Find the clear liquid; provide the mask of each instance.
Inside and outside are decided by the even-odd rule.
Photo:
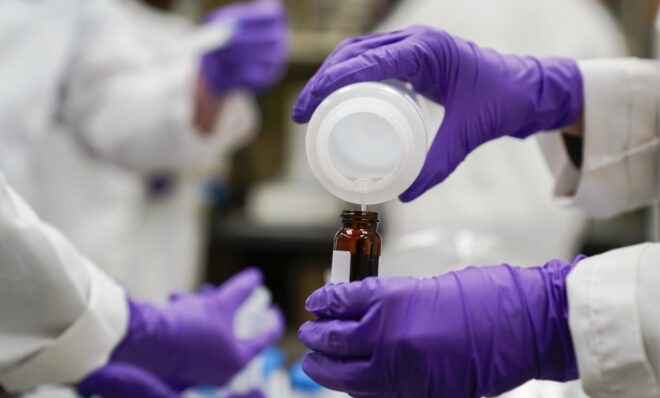
[[[367,207],[365,199],[365,194],[366,188],[371,181],[368,179],[364,178],[360,178],[355,180],[355,181],[358,186],[358,187],[360,194],[360,199],[361,209],[362,213],[367,211]]]

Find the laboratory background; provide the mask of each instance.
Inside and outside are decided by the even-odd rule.
[[[360,207],[340,200],[324,189],[310,169],[305,148],[306,126],[291,121],[291,108],[301,89],[336,45],[344,39],[371,32],[392,30],[415,24],[430,25],[500,51],[545,56],[568,56],[582,59],[631,55],[652,59],[660,50],[660,24],[655,23],[658,0],[285,0],[290,26],[290,55],[284,75],[274,86],[234,98],[218,131],[218,150],[198,164],[152,173],[136,173],[98,159],[87,151],[80,152],[75,134],[67,133],[65,124],[50,136],[42,159],[39,188],[33,201],[43,219],[55,225],[81,250],[120,282],[136,298],[164,304],[172,291],[196,291],[206,284],[219,285],[246,268],[257,267],[264,273],[265,301],[271,300],[284,310],[287,334],[260,359],[260,382],[271,397],[335,396],[306,377],[298,365],[307,348],[295,337],[299,326],[314,316],[304,310],[305,298],[329,280],[334,235],[340,227],[340,212]],[[414,202],[405,204],[394,200],[368,208],[379,213],[382,248],[380,275],[432,276],[467,266],[503,263],[537,265],[555,257],[569,262],[578,253],[591,255],[640,242],[660,240],[660,208],[655,206],[609,219],[590,219],[575,209],[565,208],[552,199],[553,182],[536,139],[518,140],[504,138],[475,150],[448,180]],[[117,0],[131,28],[142,33],[133,37],[166,63],[177,56],[169,47],[192,24],[202,24],[210,10],[233,2],[205,0]],[[430,102],[426,105],[434,133],[442,120],[443,108]],[[192,396],[221,397],[226,392],[200,388]],[[511,397],[553,397],[523,393]],[[275,374],[279,381],[262,381]],[[577,398],[577,392],[562,395]]]

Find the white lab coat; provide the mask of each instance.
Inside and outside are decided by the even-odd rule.
[[[121,281],[133,297],[164,303],[171,291],[187,291],[193,289],[199,280],[203,234],[201,207],[201,179],[205,171],[212,168],[216,162],[253,137],[257,118],[253,97],[247,93],[231,94],[225,99],[211,139],[199,139],[191,124],[193,91],[198,69],[199,45],[195,42],[200,33],[182,18],[146,7],[133,0],[114,0],[113,5],[118,14],[114,28],[130,33],[132,41],[121,42],[123,52],[130,51],[143,62],[156,64],[152,69],[159,75],[149,83],[156,92],[167,90],[172,92],[141,105],[140,114],[130,117],[134,123],[126,125],[115,120],[93,121],[83,125],[77,120],[60,123],[55,131],[44,139],[38,158],[37,178],[40,201],[36,209],[41,217],[58,228],[84,253],[113,277]],[[158,136],[141,143],[138,138],[153,128],[141,121],[143,113],[150,114],[147,119],[162,115],[165,132],[154,130],[165,141],[169,140],[167,131],[187,138],[178,142],[177,152],[187,150],[181,161],[165,162],[160,170],[173,180],[174,186],[164,195],[153,197],[148,194],[147,181],[152,175],[143,165],[163,158],[172,148],[161,154],[153,146],[163,146]],[[106,156],[100,151],[91,151],[82,136],[100,128],[115,129],[114,134],[122,134],[122,130],[128,129],[125,139],[128,145],[135,145],[138,162],[123,162],[112,154]],[[70,90],[69,113],[80,114],[93,94],[87,92],[85,85],[81,84]],[[96,64],[84,64],[79,67],[80,79],[95,80],[100,72]],[[102,46],[86,49],[93,52],[86,59],[106,50]],[[96,220],[97,228],[89,229],[89,220]],[[175,113],[161,111],[157,108],[182,110]],[[100,106],[107,106],[107,98],[99,98]],[[121,120],[127,116],[115,114]]]
[[[59,121],[75,128],[77,140],[91,152],[124,167],[145,172],[172,168],[199,158],[201,152],[214,150],[207,140],[200,139],[178,124],[190,114],[190,102],[169,100],[190,95],[189,71],[177,64],[159,64],[133,45],[134,38],[118,24],[116,4],[109,0],[5,0],[0,2],[0,163],[0,171],[28,204],[38,209],[49,201],[40,191],[38,154],[43,152],[45,139]],[[10,390],[23,390],[42,383],[76,381],[104,362],[125,331],[127,319],[126,301],[122,289],[81,255],[60,235],[40,222],[6,187],[2,179],[0,201],[3,205],[3,233],[0,268],[0,384]],[[87,218],[87,230],[95,231],[106,226]]]
[[[74,381],[104,362],[125,329],[127,314],[124,295],[118,286],[81,256],[58,234],[38,221],[34,216],[6,187],[2,179],[3,222],[2,257],[0,264],[0,371],[0,384],[10,390],[20,390],[47,382]],[[54,122],[68,69],[79,47],[94,36],[85,34],[84,27],[98,19],[103,20],[102,1],[58,0],[36,1],[8,0],[0,2],[0,94],[0,171],[28,202],[35,204],[34,153]]]
[[[658,197],[659,187],[658,173],[660,130],[658,123],[660,116],[660,65],[655,61],[631,59],[584,61],[580,65],[584,80],[585,93],[583,155],[582,167],[578,170],[566,157],[563,143],[556,137],[543,140],[543,147],[555,178],[554,194],[559,202],[577,207],[594,216],[603,217],[634,209],[650,203]],[[642,244],[613,251],[582,261],[568,277],[568,294],[571,329],[584,389],[593,398],[660,398],[660,318],[656,312],[660,300],[660,244]]]
[[[0,383],[8,391],[20,391],[43,383],[75,381],[107,361],[110,354],[125,332],[128,315],[125,295],[122,289],[75,249],[57,230],[42,222],[19,196],[8,186],[4,177],[0,174],[0,302]]]
[[[492,264],[504,262],[523,265],[539,265],[552,258],[573,259],[586,219],[578,210],[558,207],[551,198],[552,180],[535,139],[519,140],[504,138],[480,147],[444,182],[413,202],[405,204],[394,201],[386,205],[386,244],[381,269],[384,274],[413,274],[421,276],[443,273],[470,264]],[[519,0],[405,0],[377,30],[390,30],[421,23],[437,27],[485,46],[495,48],[500,51],[541,56],[567,56],[579,58],[611,57],[625,54],[623,39],[614,22],[602,5],[596,0],[549,0],[541,1]],[[532,382],[506,395],[510,398],[578,398],[579,384],[566,385],[548,382]],[[431,104],[434,125],[439,126],[443,113],[440,107]],[[557,158],[567,160],[563,152],[557,151]],[[559,139],[558,133],[548,133],[554,139]]]

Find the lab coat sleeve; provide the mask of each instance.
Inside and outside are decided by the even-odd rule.
[[[260,117],[257,111],[257,106],[255,98],[251,93],[244,91],[240,91],[228,96],[222,105],[220,112],[218,113],[214,128],[207,140],[200,140],[201,144],[196,151],[200,157],[198,160],[202,160],[206,163],[213,161],[219,156],[226,156],[231,154],[242,147],[252,142],[256,136],[259,127]]]
[[[660,396],[660,320],[656,314],[660,296],[657,286],[660,282],[660,244],[642,244],[617,250],[582,260],[569,276],[567,283],[570,327],[577,356],[579,371],[585,392],[592,398],[656,398]]]
[[[554,195],[560,203],[580,208],[590,215],[596,217],[607,217],[643,206],[655,199],[658,193],[658,118],[660,90],[660,65],[656,61],[629,59],[593,60],[579,62],[584,82],[584,132],[582,166],[578,170],[569,160],[561,137],[558,133],[538,134],[542,149],[555,179]]]
[[[209,137],[204,137],[196,131],[193,125],[194,92],[198,75],[198,64],[201,54],[189,48],[185,51],[176,52],[173,48],[170,55],[156,56],[160,52],[146,46],[138,39],[139,31],[121,16],[120,2],[109,2],[105,0],[86,1],[80,25],[64,92],[64,118],[77,134],[83,145],[97,155],[130,170],[147,173],[177,169],[183,166],[203,162],[223,151],[226,137],[218,137],[227,131],[219,131]],[[221,116],[236,119],[235,115],[253,112],[253,108],[246,108],[246,93],[234,93],[225,98]],[[231,132],[242,132],[246,129],[238,129]]]
[[[4,177],[0,175],[0,383],[7,391],[20,392],[42,384],[75,382],[107,361],[111,352],[126,332],[128,314],[127,301],[123,290],[85,258],[57,231],[39,219],[6,183]]]

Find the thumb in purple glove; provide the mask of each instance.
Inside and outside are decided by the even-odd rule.
[[[197,294],[178,295],[164,310],[148,304],[129,301],[130,313],[129,329],[124,339],[112,355],[111,362],[134,364],[150,371],[161,377],[186,383],[199,384],[224,385],[233,375],[239,371],[257,354],[280,338],[284,330],[284,321],[280,310],[274,306],[269,309],[275,325],[264,326],[264,330],[255,337],[245,340],[238,338],[234,332],[234,316],[241,305],[262,282],[261,273],[255,269],[249,269],[238,274],[216,289]]]
[[[423,26],[413,26],[403,30],[360,37],[344,41],[331,53],[318,71],[307,84],[294,105],[292,115],[297,123],[307,122],[316,108],[324,98],[341,87],[357,82],[399,79],[411,83],[415,90],[445,107],[445,117],[428,153],[421,173],[400,199],[404,201],[411,201],[449,176],[471,151],[486,142],[506,135],[522,139],[541,130],[552,130],[571,124],[577,117],[582,107],[582,77],[575,60],[555,58],[541,59],[502,54],[490,49],[481,48],[473,43],[452,36],[446,32]]]
[[[410,277],[372,278],[349,284],[328,285],[318,290],[307,299],[306,308],[318,316],[320,320],[304,323],[298,336],[313,352],[303,359],[303,370],[321,385],[357,396],[474,398],[498,395],[516,387],[533,378],[562,381],[578,378],[577,366],[568,324],[568,311],[565,284],[565,277],[583,257],[577,257],[572,264],[552,261],[541,267],[521,268],[504,265],[478,268],[473,267],[441,276],[419,279]]]
[[[77,385],[77,389],[80,395],[84,398],[100,397],[103,398],[181,398],[180,392],[156,376],[144,370],[134,366],[113,364],[101,368],[90,375]]]

